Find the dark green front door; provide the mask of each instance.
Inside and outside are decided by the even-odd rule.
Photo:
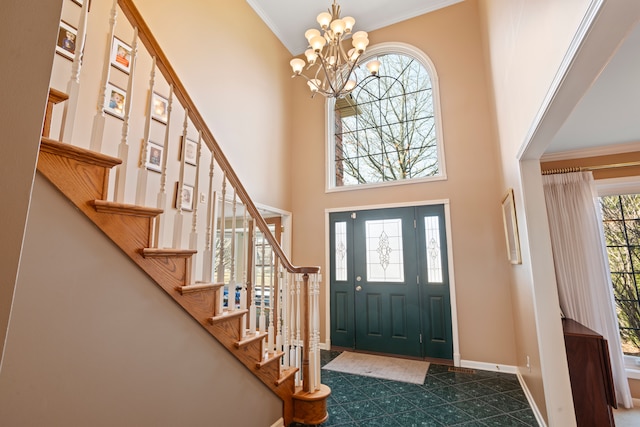
[[[452,358],[451,331],[448,279],[446,272],[446,241],[444,231],[444,212],[442,204],[433,206],[383,209],[330,214],[331,272],[331,345],[359,350],[422,357]]]

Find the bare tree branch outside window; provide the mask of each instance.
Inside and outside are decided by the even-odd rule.
[[[379,58],[382,64],[378,77],[366,79],[367,73],[366,68],[355,70],[354,74],[359,84],[349,97],[336,102],[335,157],[336,186],[386,182],[434,176],[439,174],[438,151],[431,80],[427,71],[417,60],[407,55],[387,54]]]

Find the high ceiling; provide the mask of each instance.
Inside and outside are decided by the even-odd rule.
[[[319,28],[315,18],[320,12],[330,11],[333,0],[246,0],[250,5],[294,56],[302,54],[307,47],[307,42],[304,36],[305,31],[311,28]],[[341,17],[350,16],[355,18],[355,30],[371,31],[463,1],[461,0],[396,0],[392,2],[385,0],[337,0],[341,8]]]
[[[640,141],[640,26],[637,26],[620,48],[594,84],[584,96],[562,127],[553,138],[546,153],[554,153],[572,150]],[[317,28],[316,15],[330,9],[332,0],[246,0],[294,56],[303,53],[307,46],[303,33],[310,28]],[[454,4],[464,0],[398,0],[391,2],[384,0],[339,0],[342,16],[352,16],[356,19],[355,30],[370,31]]]

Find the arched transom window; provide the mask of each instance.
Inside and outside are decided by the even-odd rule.
[[[362,65],[353,72],[359,83],[350,95],[329,104],[331,127],[329,187],[334,189],[352,186],[412,182],[416,180],[445,179],[440,127],[437,88],[433,66],[427,57],[414,49],[395,44],[370,49],[366,58],[361,61]],[[382,63],[377,77],[368,77],[368,72],[364,64],[376,58]]]

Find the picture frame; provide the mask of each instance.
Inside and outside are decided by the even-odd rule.
[[[520,264],[522,263],[518,230],[517,223],[517,218],[514,199],[514,193],[512,188],[509,188],[501,203],[502,207],[502,211],[508,258],[511,264]]]
[[[111,53],[110,57],[110,61],[111,65],[127,74],[131,73],[130,72],[132,49],[129,45],[124,42],[116,37],[114,37],[113,40]]]
[[[163,146],[152,141],[148,141],[147,145],[147,149],[145,163],[145,167],[149,170],[157,172],[161,172],[162,164],[162,158],[164,150]]]
[[[103,106],[103,110],[107,113],[115,117],[120,119],[124,119],[124,109],[126,98],[126,92],[122,89],[108,82],[106,89],[105,101]]]
[[[181,157],[184,152],[184,159],[185,163],[190,165],[197,166],[198,142],[186,137],[186,143],[184,137],[182,139],[184,146],[181,146],[180,157]],[[182,160],[181,158],[178,159]]]
[[[194,186],[187,184],[183,183],[181,191],[178,191],[179,182],[176,182],[175,187],[176,190],[175,193],[176,196],[174,202],[174,206],[176,209],[180,209],[184,211],[193,211]]]
[[[56,45],[56,53],[57,53],[66,58],[73,61],[75,57],[76,44],[77,34],[77,29],[72,26],[64,21],[60,21],[57,40]]]
[[[155,120],[164,124],[167,124],[168,118],[168,99],[165,97],[155,92],[152,93],[151,113],[151,117]]]

